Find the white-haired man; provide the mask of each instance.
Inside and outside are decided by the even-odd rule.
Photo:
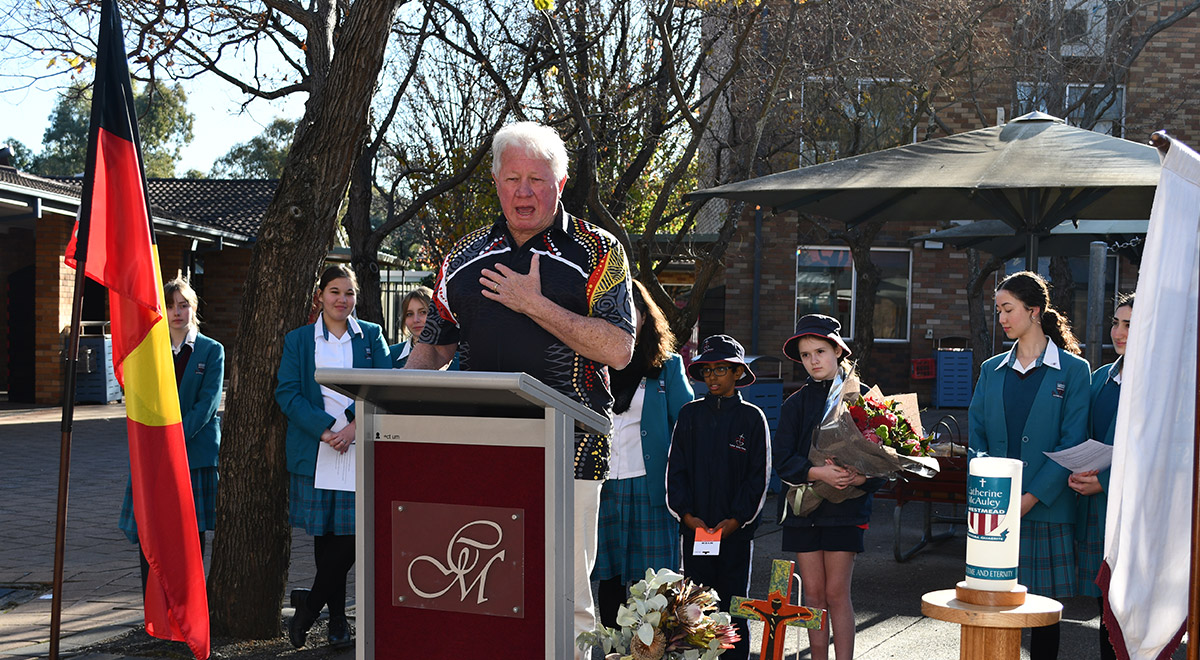
[[[427,324],[405,368],[438,369],[447,365],[458,351],[462,370],[527,372],[570,398],[609,416],[612,402],[606,367],[624,368],[632,357],[636,324],[626,254],[613,235],[565,213],[559,199],[567,181],[567,151],[554,129],[528,121],[503,127],[493,138],[493,175],[503,214],[493,225],[468,234],[455,245],[442,264]],[[595,627],[589,576],[595,560],[597,517],[601,485],[608,472],[609,437],[576,433],[575,444],[575,634]]]

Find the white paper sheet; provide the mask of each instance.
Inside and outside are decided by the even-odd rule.
[[[316,462],[314,488],[329,490],[354,491],[356,482],[355,466],[356,462],[356,443],[351,443],[347,451],[342,454],[326,443],[320,442]]]
[[[1112,464],[1113,447],[1093,439],[1089,439],[1085,442],[1070,448],[1056,452],[1043,452],[1050,458],[1073,473],[1107,469]]]

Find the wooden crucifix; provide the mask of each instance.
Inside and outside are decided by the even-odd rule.
[[[763,601],[734,596],[731,600],[730,612],[732,616],[765,621],[762,647],[759,658],[763,660],[782,660],[784,650],[785,632],[787,626],[819,629],[825,626],[826,610],[805,607],[790,604],[792,593],[792,577],[794,569],[794,562],[776,559],[773,564],[768,597]]]

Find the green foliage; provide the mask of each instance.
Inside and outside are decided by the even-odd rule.
[[[225,178],[263,178],[274,179],[279,178],[291,145],[296,126],[295,121],[283,118],[276,118],[261,134],[244,143],[237,144],[224,156],[218,159],[214,164],[211,176]]]
[[[134,104],[146,173],[150,177],[173,177],[175,164],[183,147],[190,143],[193,137],[194,116],[186,109],[187,96],[180,85],[153,84],[135,90]],[[51,115],[51,123],[43,135],[43,152],[33,160],[32,169],[43,175],[71,176],[80,174],[85,170],[91,107],[91,92],[83,83],[76,83],[61,94],[60,98]]]
[[[0,143],[0,146],[7,146],[11,152],[10,163],[16,169],[22,171],[28,171],[33,163],[34,154],[26,145],[15,139],[10,137],[5,143]]]
[[[90,93],[82,83],[77,83],[62,93],[51,115],[50,125],[43,134],[43,152],[34,159],[33,168],[41,175],[70,176],[81,174],[85,170],[90,114]]]

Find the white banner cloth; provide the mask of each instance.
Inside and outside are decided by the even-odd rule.
[[[1166,156],[1156,192],[1139,277],[1123,371],[1110,478],[1104,558],[1099,581],[1106,595],[1105,616],[1119,658],[1145,660],[1166,658],[1177,645],[1187,619],[1196,373],[1198,260],[1198,223],[1200,219],[1200,156],[1176,140]]]

